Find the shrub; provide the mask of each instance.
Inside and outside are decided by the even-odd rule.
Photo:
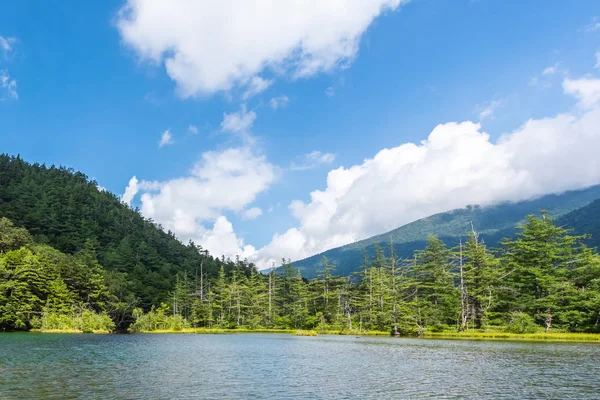
[[[534,333],[538,331],[538,327],[531,316],[525,313],[521,312],[513,312],[509,321],[505,329],[507,332],[519,334]]]

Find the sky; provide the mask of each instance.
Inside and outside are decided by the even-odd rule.
[[[22,0],[3,4],[0,14],[0,152],[22,156],[26,161],[71,167],[87,174],[103,190],[109,191],[186,242],[192,240],[215,255],[242,256],[264,269],[284,258],[296,260],[384,232],[425,216],[473,204],[487,205],[522,200],[600,184],[600,3],[594,0],[531,2],[480,0],[113,0],[99,2]]]

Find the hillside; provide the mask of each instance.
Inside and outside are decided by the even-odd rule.
[[[167,302],[178,274],[187,273],[189,277],[196,276],[200,263],[208,277],[216,277],[222,263],[227,271],[235,267],[233,262],[224,262],[203,254],[192,242],[185,246],[171,233],[163,231],[161,227],[120,202],[115,195],[98,189],[96,182],[90,180],[83,173],[60,167],[30,164],[17,157],[0,154],[0,218],[5,217],[17,226],[27,229],[36,243],[50,246],[65,254],[75,254],[90,246],[94,247],[99,262],[104,269],[124,274],[127,287],[122,291],[134,294],[138,301],[137,305],[145,309]]]
[[[579,235],[591,235],[586,241],[587,246],[598,248],[600,247],[600,199],[594,201],[588,205],[575,210],[561,217],[556,221],[558,225],[573,230],[573,233]]]
[[[399,258],[411,258],[415,250],[424,248],[429,235],[435,235],[451,248],[459,244],[459,238],[465,238],[472,222],[484,241],[492,248],[503,238],[513,236],[515,227],[522,222],[527,215],[539,213],[540,210],[548,210],[551,216],[558,218],[587,205],[600,198],[600,185],[583,190],[567,192],[559,195],[549,195],[533,200],[514,203],[505,203],[491,207],[469,206],[465,208],[437,214],[413,222],[386,233],[357,242],[329,250],[317,255],[293,263],[307,279],[314,278],[323,267],[323,256],[327,257],[330,263],[336,266],[336,275],[349,275],[358,271],[363,263],[365,250],[372,257],[375,252],[375,245],[382,246],[388,255],[390,243],[394,243],[394,251]],[[592,233],[586,223],[588,216],[582,211],[581,215],[574,213],[569,220],[569,225],[576,224],[581,231]],[[595,212],[591,209],[586,212]]]

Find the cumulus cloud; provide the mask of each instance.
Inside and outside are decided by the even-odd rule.
[[[304,155],[297,161],[291,163],[290,169],[297,171],[306,170],[316,168],[320,166],[330,164],[334,162],[336,157],[335,154],[329,153],[323,153],[319,151],[314,151]]]
[[[172,135],[169,129],[168,129],[161,134],[161,138],[158,143],[159,147],[160,148],[165,147],[163,146],[174,144],[174,139],[173,141]]]
[[[203,231],[201,235],[194,242],[199,243],[213,255],[229,257],[240,256],[241,259],[250,258],[256,254],[256,250],[253,246],[245,244],[243,239],[237,237],[234,231],[233,226],[224,216],[219,216],[215,221],[212,229]]]
[[[131,207],[131,203],[134,197],[135,197],[139,190],[138,181],[138,180],[135,176],[130,179],[130,180],[127,187],[126,188],[124,193],[121,198],[121,201]]]
[[[257,207],[254,207],[244,211],[242,214],[242,218],[246,220],[254,220],[263,214],[262,209],[261,209]]]
[[[584,78],[573,80],[568,78],[563,81],[563,88],[565,92],[574,96],[578,99],[579,103],[577,104],[584,109],[589,109],[598,106],[600,99],[600,79],[590,78]]]
[[[277,110],[277,109],[285,107],[289,102],[290,101],[288,97],[284,95],[276,97],[270,99],[269,104],[272,109]]]
[[[134,176],[121,199],[129,205],[137,193],[141,192],[141,210],[143,215],[154,220],[173,232],[183,241],[194,240],[216,255],[234,256],[243,252],[245,247],[239,244],[243,242],[234,235],[230,222],[221,214],[226,211],[241,213],[253,202],[258,194],[266,190],[276,180],[276,168],[263,155],[257,154],[247,147],[205,152],[187,176],[161,182],[138,181]],[[238,243],[237,251],[223,252],[224,247],[220,247],[218,238],[224,235],[228,246]],[[204,223],[215,221],[212,231],[204,228]],[[258,217],[258,211],[252,208],[244,213]],[[250,251],[251,246],[245,250]]]
[[[597,102],[600,89],[597,81],[589,78],[577,80],[564,80],[565,93],[575,95],[586,112],[560,114],[550,118],[530,120],[514,131],[503,135],[494,142],[479,124],[468,121],[460,123],[452,122],[439,125],[421,143],[406,143],[396,147],[381,150],[372,158],[348,168],[341,167],[328,173],[326,189],[313,191],[308,203],[297,200],[292,202],[289,207],[299,225],[283,233],[274,235],[270,243],[258,251],[254,258],[262,269],[283,257],[299,259],[342,245],[390,230],[423,217],[472,204],[489,205],[504,201],[518,201],[585,187],[600,183],[600,160],[595,154],[600,145],[600,107]]]
[[[293,78],[305,77],[348,65],[357,55],[360,38],[374,20],[385,12],[395,10],[407,0],[321,0],[307,4],[305,0],[262,1],[258,0],[234,0],[227,2],[219,0],[172,0],[167,2],[151,0],[129,0],[117,15],[117,26],[124,42],[143,59],[156,63],[164,63],[168,75],[176,82],[179,94],[184,97],[205,95],[238,87],[248,91],[252,86],[252,79],[267,70],[275,75]]]

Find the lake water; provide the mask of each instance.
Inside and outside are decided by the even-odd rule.
[[[435,340],[331,336],[307,337],[267,334],[209,335],[71,335],[49,334],[0,334],[0,399],[417,399],[600,399],[600,344],[531,343]]]

